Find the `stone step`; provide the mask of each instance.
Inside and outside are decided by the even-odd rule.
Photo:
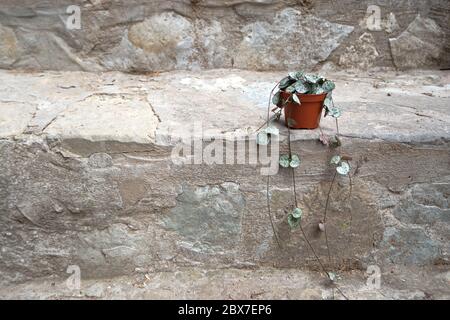
[[[371,282],[367,273],[354,271],[342,273],[337,281],[337,289],[319,273],[296,269],[259,268],[254,270],[232,269],[203,269],[195,268],[182,268],[172,271],[148,272],[138,272],[132,275],[112,278],[94,279],[81,279],[78,287],[72,282],[69,274],[62,278],[36,279],[23,284],[6,286],[0,289],[0,299],[44,299],[48,300],[75,299],[185,299],[266,300],[286,299],[291,300],[312,300],[331,299],[342,300],[346,298],[354,300],[449,299],[450,295],[448,284],[450,273],[443,268],[422,270],[402,268],[393,268],[380,275],[379,288],[376,282]]]
[[[200,72],[172,72],[149,75],[67,72],[23,73],[0,70],[0,258],[1,282],[7,284],[53,275],[63,275],[69,265],[78,265],[85,277],[96,278],[128,275],[138,268],[172,270],[181,267],[250,269],[260,267],[321,269],[300,230],[291,231],[285,218],[293,206],[291,172],[282,168],[270,178],[271,213],[283,248],[278,247],[267,211],[267,177],[261,174],[262,163],[250,163],[256,130],[266,120],[268,94],[284,73],[220,69]],[[421,266],[448,265],[449,261],[450,125],[450,76],[448,72],[420,71],[398,74],[391,71],[358,74],[335,72],[326,75],[337,82],[335,100],[344,110],[339,126],[344,152],[352,157],[352,179],[338,177],[331,193],[327,225],[330,255],[323,234],[317,229],[324,210],[334,171],[328,164],[335,151],[318,142],[319,130],[292,132],[293,150],[301,156],[302,164],[296,171],[298,200],[304,212],[302,224],[308,239],[327,270],[364,270],[373,263],[383,268],[393,264]],[[180,159],[175,151],[192,136],[195,142],[205,137],[245,144],[245,163],[190,164],[191,157]],[[326,117],[321,123],[324,134],[334,135],[335,122]],[[281,133],[280,153],[286,151],[286,128],[278,122]],[[206,154],[211,142],[201,141],[199,154]]]

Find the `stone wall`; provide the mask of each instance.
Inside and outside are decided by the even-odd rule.
[[[301,68],[309,69],[327,62],[333,67],[366,69],[375,66],[407,68],[450,67],[450,46],[447,41],[449,34],[450,5],[448,1],[436,0],[429,1],[347,0],[246,0],[172,0],[168,1],[148,0],[60,0],[42,1],[20,0],[3,0],[0,4],[0,68],[19,69],[83,70],[87,71],[114,70],[133,72],[162,71],[177,69],[234,68],[257,70],[279,70]],[[69,29],[67,21],[75,22],[76,13],[66,13],[69,5],[78,5],[80,9],[80,29]],[[372,20],[378,13],[380,20]]]
[[[212,153],[209,136],[234,141],[255,139],[254,133],[266,117],[267,94],[284,73],[220,69],[196,72],[174,71],[151,76],[119,73],[52,72],[30,73],[0,70],[0,260],[0,286],[50,276],[65,276],[68,265],[79,265],[83,279],[129,275],[134,272],[173,271],[180,268],[221,269],[293,268],[318,271],[318,265],[300,230],[290,230],[286,215],[293,210],[292,171],[281,168],[270,180],[271,213],[283,247],[279,249],[268,217],[266,177],[260,174],[261,165],[250,164],[250,155],[256,153],[256,144],[248,142],[245,148],[236,149],[236,160],[213,164],[204,161],[200,164],[178,163],[172,154],[181,155],[178,142],[202,121],[204,155]],[[352,179],[337,177],[328,205],[327,232],[332,260],[328,256],[325,235],[319,231],[318,224],[323,218],[334,170],[329,164],[336,151],[320,144],[318,130],[299,130],[291,133],[293,152],[301,156],[301,165],[296,171],[299,207],[303,209],[302,225],[312,245],[327,269],[365,271],[368,265],[376,264],[386,273],[396,266],[446,268],[450,265],[450,125],[448,71],[410,71],[396,77],[394,72],[380,72],[377,79],[340,72],[327,74],[336,82],[335,102],[343,108],[339,128],[343,144],[342,153],[351,156]],[[335,133],[335,121],[327,117],[321,120],[321,128],[327,136]],[[287,154],[287,129],[278,122],[281,140],[280,154]],[[237,161],[238,151],[245,155],[245,161]],[[228,158],[228,146],[221,153]]]

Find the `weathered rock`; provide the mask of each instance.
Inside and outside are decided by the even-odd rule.
[[[177,198],[177,204],[166,218],[164,223],[165,227],[181,235],[184,241],[181,244],[185,249],[205,253],[223,252],[223,254],[232,256],[238,244],[242,232],[241,228],[245,202],[244,196],[239,190],[239,184],[230,183],[224,183],[219,186],[215,185],[196,188],[195,190],[188,186],[183,187],[181,193]]]
[[[377,51],[375,41],[373,37],[370,33],[364,33],[355,43],[346,48],[344,53],[340,56],[339,65],[346,68],[367,69],[374,66],[379,54]]]
[[[128,31],[128,39],[134,47],[143,50],[143,55],[147,61],[146,64],[157,67],[160,70],[187,69],[192,68],[191,63],[195,61],[194,57],[198,55],[194,46],[195,37],[194,28],[189,20],[180,15],[171,12],[152,16],[144,21],[131,26]]]
[[[235,61],[235,66],[241,68],[256,70],[261,69],[295,69],[310,68],[318,63],[326,60],[332,51],[338,47],[340,42],[353,30],[353,27],[330,23],[326,21],[313,16],[307,15],[292,9],[286,9],[276,15],[273,22],[258,22],[247,25],[242,28],[244,36],[243,40],[237,49],[237,53]]]
[[[18,51],[17,40],[14,32],[11,28],[3,27],[0,23],[0,68],[6,68],[14,64],[18,58],[19,54]]]
[[[358,39],[367,29],[367,9],[373,4],[370,0],[337,2],[323,0],[311,1],[255,1],[242,0],[232,1],[175,1],[153,2],[144,0],[126,1],[49,1],[42,3],[25,0],[3,1],[0,5],[0,68],[12,68],[46,70],[114,70],[138,72],[180,69],[223,68],[235,67],[261,70],[266,69],[280,70],[288,68],[313,67],[319,62],[328,61],[338,63],[340,55]],[[393,66],[387,39],[399,36],[400,28],[409,24],[418,12],[425,18],[435,20],[447,38],[450,32],[447,27],[449,12],[447,3],[437,0],[425,2],[404,2],[393,5],[379,2],[380,31],[372,33],[380,56],[374,65],[381,66]],[[71,29],[68,22],[76,18],[71,11],[67,10],[70,5],[80,5],[80,29]],[[443,43],[445,54],[435,59],[445,66],[449,48]],[[398,57],[405,56],[410,49],[403,47],[394,53]],[[421,67],[430,65],[427,59],[416,61],[425,64]],[[361,57],[363,61],[371,57]]]
[[[24,132],[36,111],[36,106],[32,104],[28,103],[19,103],[11,101],[5,100],[0,100],[0,137],[11,137],[20,134]]]
[[[444,31],[432,19],[422,18],[419,14],[416,18],[400,36],[389,40],[394,61],[396,67],[404,69],[408,68],[427,67],[439,66],[441,60],[445,54],[445,41],[446,37]]]
[[[293,207],[291,171],[281,170],[270,179],[270,197],[273,220],[283,247],[279,249],[267,214],[266,177],[260,175],[261,164],[241,163],[212,164],[174,164],[171,152],[181,138],[189,134],[195,123],[203,123],[204,135],[230,139],[245,138],[265,120],[267,94],[282,74],[231,70],[216,70],[200,72],[173,72],[150,76],[114,73],[92,74],[78,72],[30,74],[0,71],[0,100],[14,111],[2,114],[14,130],[3,130],[0,142],[0,267],[3,284],[22,282],[35,278],[66,274],[67,266],[75,264],[81,268],[83,279],[132,274],[136,270],[174,270],[183,266],[202,268],[244,268],[271,267],[320,269],[300,231],[289,229],[285,216]],[[304,212],[304,230],[326,268],[355,270],[374,263],[387,270],[393,263],[409,267],[420,265],[430,268],[448,264],[448,163],[450,130],[449,126],[447,72],[418,72],[396,76],[392,73],[378,74],[386,81],[375,88],[372,81],[346,72],[326,75],[338,83],[335,98],[345,112],[339,124],[345,151],[353,157],[352,191],[347,178],[338,178],[332,190],[328,211],[327,229],[332,259],[329,260],[323,234],[318,230],[333,173],[327,164],[333,152],[317,142],[318,131],[298,131],[292,134],[294,151],[302,156],[302,167],[296,171],[298,201]],[[322,122],[323,131],[330,135],[334,129],[334,121],[326,117]],[[284,137],[287,129],[277,123]],[[203,141],[202,148],[210,145],[210,141]]]
[[[202,270],[191,266],[191,268],[181,268],[174,272],[153,272],[109,279],[85,279],[81,273],[80,289],[67,286],[65,279],[54,279],[30,281],[0,288],[0,298],[5,299],[44,299],[48,300],[71,299],[226,299],[250,299],[254,300],[285,299],[334,299],[341,300],[346,299],[330,285],[324,283],[323,279],[318,273],[295,269],[258,268],[250,270],[229,268]],[[450,273],[443,268],[441,270],[410,268],[382,269],[380,288],[367,286],[369,274],[362,272],[340,272],[337,284],[346,297],[353,300],[378,299],[408,300],[427,299],[449,299],[450,295],[448,284]]]

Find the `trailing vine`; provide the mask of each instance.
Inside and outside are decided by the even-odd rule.
[[[328,239],[327,228],[327,217],[332,189],[338,175],[343,176],[348,176],[350,183],[350,197],[352,190],[352,184],[350,174],[350,165],[351,157],[341,154],[342,145],[340,137],[338,119],[341,115],[340,109],[335,107],[332,95],[335,86],[334,82],[313,74],[306,74],[302,72],[293,72],[277,83],[270,93],[267,111],[267,121],[258,129],[257,142],[260,145],[269,145],[271,136],[279,135],[279,130],[270,123],[280,119],[283,110],[288,103],[294,103],[301,107],[301,102],[299,94],[327,94],[323,105],[325,110],[325,117],[329,115],[335,119],[336,133],[333,137],[327,137],[319,126],[320,135],[319,139],[324,145],[337,149],[338,153],[331,158],[330,163],[335,169],[327,195],[324,212],[322,219],[319,223],[318,227],[324,234],[330,267],[332,265],[331,252]],[[291,125],[295,125],[295,121],[291,117],[290,110],[287,115],[285,111],[287,127],[287,134],[288,154],[280,156],[279,162],[280,166],[291,170],[292,176],[292,188],[294,203],[294,208],[287,216],[287,221],[291,229],[299,228],[304,239],[313,254],[323,273],[331,282],[336,290],[346,299],[348,299],[336,283],[337,275],[333,272],[327,270],[307,236],[302,224],[303,211],[299,206],[297,195],[297,185],[295,171],[301,164],[301,160],[299,155],[293,153],[291,143]],[[272,216],[270,200],[270,175],[268,175],[266,193],[268,214],[273,232],[277,243],[280,249],[283,248]],[[289,93],[288,98],[283,99],[282,93]],[[271,110],[271,103],[277,106]],[[278,87],[279,91],[274,94],[274,90]],[[270,116],[270,111],[274,112],[274,116]]]

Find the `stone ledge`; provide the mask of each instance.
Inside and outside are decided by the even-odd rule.
[[[82,278],[80,290],[69,290],[64,278],[39,279],[22,284],[0,288],[0,299],[47,299],[51,300],[70,299],[221,299],[229,300],[242,299],[260,300],[277,299],[333,299],[332,289],[321,274],[304,270],[290,269],[258,268],[251,270],[233,269],[207,270],[201,270],[197,268],[181,268],[175,271],[165,272],[153,272],[141,270],[130,276],[107,279],[86,279]],[[436,270],[428,268],[418,269],[399,268],[391,267],[389,273],[386,269],[382,276],[382,284],[380,289],[371,288],[366,285],[368,275],[361,271],[347,272],[342,274],[342,279],[337,282],[344,294],[351,300],[389,300],[408,299],[419,300],[432,298],[437,299],[450,299],[450,292],[447,283],[450,278],[450,273],[443,268]],[[344,299],[342,295],[335,293],[335,299]]]
[[[173,145],[192,130],[194,123],[201,123],[204,135],[228,138],[244,137],[253,133],[263,123],[266,116],[268,96],[272,87],[285,74],[278,72],[257,72],[237,70],[219,69],[210,71],[194,72],[179,71],[150,75],[132,75],[113,72],[100,74],[77,72],[22,73],[10,71],[0,71],[0,104],[2,111],[0,118],[0,138],[27,138],[30,134],[43,136],[58,142],[70,152],[84,156],[97,151],[110,153],[150,150]],[[356,74],[339,72],[332,72],[325,75],[337,82],[334,101],[343,108],[343,116],[340,120],[340,133],[343,137],[413,143],[432,142],[450,139],[450,72],[418,71],[400,75],[388,71]],[[318,136],[318,130],[302,131],[293,131],[293,140],[315,140]],[[334,133],[334,120],[325,117],[320,123],[325,133]],[[280,123],[279,128],[286,134],[285,126]]]

